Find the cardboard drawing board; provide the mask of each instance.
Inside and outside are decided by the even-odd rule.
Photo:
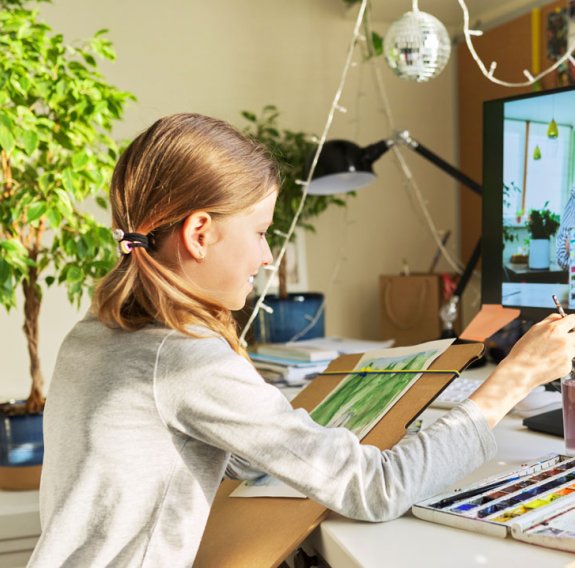
[[[318,525],[329,512],[326,508],[310,499],[282,498],[233,498],[228,496],[242,481],[225,480],[218,490],[193,568],[272,568],[278,566]],[[401,398],[363,439],[362,443],[376,446],[382,450],[393,447],[405,434],[406,428],[455,377],[454,374],[424,374]],[[433,370],[461,370],[482,355],[484,348],[482,343],[451,345],[429,368]],[[291,402],[294,408],[313,409],[346,375],[320,375]],[[342,355],[329,365],[327,371],[343,371],[352,369],[364,354]]]

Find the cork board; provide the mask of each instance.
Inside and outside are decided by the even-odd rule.
[[[242,482],[225,480],[218,491],[194,565],[195,568],[270,568],[278,566],[314,530],[327,514],[329,510],[309,499],[269,498],[233,498],[228,495]],[[385,449],[392,447],[404,436],[406,428],[455,377],[451,374],[427,374],[416,382],[365,437],[361,442]],[[461,370],[482,355],[484,347],[481,343],[453,345],[429,367],[438,370],[448,369]],[[346,375],[319,376],[292,401],[294,408],[313,409]],[[329,371],[351,370],[359,360],[362,354],[340,356],[327,367]]]

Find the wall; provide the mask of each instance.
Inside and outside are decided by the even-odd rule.
[[[165,0],[160,4],[130,0],[57,0],[41,9],[47,21],[70,41],[87,37],[101,28],[108,28],[119,59],[102,67],[109,81],[136,94],[139,102],[131,105],[116,131],[117,137],[131,137],[162,115],[180,111],[194,111],[220,117],[242,126],[241,109],[258,110],[265,104],[276,104],[282,112],[282,124],[287,128],[320,133],[337,87],[354,23],[338,0],[209,0]],[[330,210],[316,222],[317,233],[306,237],[309,287],[314,290],[327,291],[327,333],[371,339],[380,338],[379,323],[378,274],[398,273],[405,258],[413,271],[426,271],[436,247],[391,155],[387,155],[375,165],[379,180],[350,200],[347,210]],[[455,64],[453,59],[439,78],[427,84],[413,84],[393,76],[383,62],[379,61],[397,129],[408,129],[414,137],[453,164],[455,155]],[[342,101],[349,111],[336,116],[330,137],[347,137],[364,144],[389,136],[393,132],[384,115],[369,65],[359,65],[351,70]],[[451,250],[458,241],[456,186],[451,179],[409,150],[402,150],[439,229],[452,229]],[[27,361],[20,312],[1,314],[0,339],[4,361],[0,382],[0,399],[27,395]],[[49,378],[62,337],[86,308],[85,304],[79,312],[68,305],[63,289],[46,292],[41,319],[41,354],[45,376]],[[343,253],[347,258],[333,286],[328,287],[336,264]],[[375,28],[383,34],[386,25],[376,23]]]

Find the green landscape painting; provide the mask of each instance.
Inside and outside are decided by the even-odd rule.
[[[359,362],[356,372],[348,375],[309,415],[320,425],[332,427],[345,427],[362,439],[403,394],[422,375],[415,373],[401,373],[405,369],[425,370],[444,349],[438,349],[411,353],[402,356],[378,358]],[[392,373],[366,373],[361,371],[380,370],[397,371]]]

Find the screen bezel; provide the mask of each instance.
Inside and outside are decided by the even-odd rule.
[[[504,119],[504,107],[506,103],[528,98],[541,98],[575,90],[575,85],[555,89],[485,101],[483,105],[483,183],[481,248],[482,252],[482,271],[481,284],[483,304],[502,304],[502,293],[503,271],[502,259],[503,251],[503,197],[502,193],[503,181]],[[507,305],[521,310],[521,317],[526,320],[537,321],[556,311],[550,307],[532,307]],[[565,312],[575,314],[575,310],[570,310],[564,305]]]

